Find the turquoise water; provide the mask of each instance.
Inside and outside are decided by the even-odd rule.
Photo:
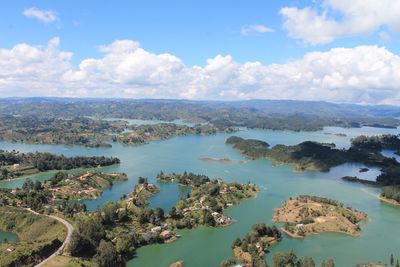
[[[39,150],[71,156],[78,155],[98,155],[115,156],[121,159],[121,165],[110,167],[106,170],[128,173],[128,181],[115,184],[113,188],[105,191],[100,199],[85,202],[91,210],[109,200],[117,200],[124,194],[128,194],[137,182],[139,176],[148,177],[150,181],[156,183],[161,189],[160,193],[151,198],[151,207],[162,207],[167,211],[188,189],[172,183],[158,183],[154,178],[159,171],[170,172],[190,171],[205,174],[211,177],[220,177],[226,181],[251,182],[257,183],[262,189],[257,198],[244,201],[240,204],[227,210],[228,214],[238,222],[226,228],[202,228],[180,231],[182,238],[171,244],[150,245],[139,249],[137,257],[128,263],[129,266],[167,266],[172,262],[181,259],[185,261],[185,266],[218,266],[220,262],[231,255],[230,245],[236,237],[243,236],[254,223],[261,222],[272,224],[273,209],[280,206],[287,198],[300,194],[310,194],[331,197],[357,209],[364,211],[369,215],[369,222],[363,223],[361,236],[356,238],[338,234],[323,234],[306,238],[301,240],[285,238],[267,256],[268,260],[274,252],[292,249],[299,255],[311,255],[318,261],[330,257],[335,258],[336,266],[351,266],[357,263],[371,261],[387,261],[391,252],[399,258],[400,234],[400,208],[379,201],[376,197],[379,193],[379,189],[363,185],[350,183],[340,180],[342,176],[350,175],[372,180],[379,174],[379,169],[371,168],[369,172],[358,173],[363,164],[346,164],[333,168],[328,173],[314,172],[294,173],[292,167],[287,165],[274,166],[267,160],[246,161],[240,154],[224,143],[231,134],[219,134],[210,136],[192,136],[178,137],[165,141],[157,141],[143,146],[131,146],[114,143],[112,148],[86,148],[77,146],[71,147],[52,145],[35,145],[0,142],[0,149],[13,149],[25,152]],[[355,129],[347,129],[330,127],[318,132],[299,132],[256,130],[244,130],[234,134],[246,138],[254,138],[266,141],[272,145],[280,144],[295,144],[308,140],[324,142],[333,142],[339,147],[349,147],[349,139],[360,134],[373,135],[385,133],[399,134],[399,129],[382,129],[366,127]],[[245,161],[244,163],[234,162],[226,164],[202,161],[201,157],[226,158]],[[23,179],[10,182],[0,181],[0,186],[14,187],[20,185]],[[41,174],[31,179],[45,179]],[[334,133],[343,133],[347,136],[339,136]]]
[[[9,243],[14,243],[18,242],[18,237],[14,233],[3,231],[0,230],[0,243],[6,242]]]

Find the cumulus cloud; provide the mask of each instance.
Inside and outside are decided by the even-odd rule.
[[[23,11],[23,15],[29,18],[37,19],[38,20],[45,23],[50,23],[56,21],[58,18],[56,12],[51,10],[42,10],[35,7],[31,7],[31,8],[26,9]]]
[[[280,12],[284,19],[283,26],[288,32],[291,37],[302,40],[307,44],[313,45],[330,43],[337,38],[352,36],[367,36],[377,31],[382,27],[386,27],[393,32],[400,32],[400,18],[399,14],[400,6],[400,1],[396,0],[384,0],[376,1],[354,0],[350,1],[344,0],[326,0],[320,1],[320,5],[316,7],[312,7],[296,8],[298,7],[283,7]]]
[[[253,24],[241,28],[241,34],[243,35],[247,35],[254,32],[257,33],[265,33],[274,32],[274,30],[264,25],[260,24]]]
[[[376,104],[400,104],[400,57],[383,47],[375,46],[361,46],[353,48],[335,48],[325,52],[313,52],[306,54],[303,58],[282,64],[274,64],[266,65],[259,62],[238,63],[229,55],[218,55],[207,60],[205,66],[187,66],[177,57],[168,53],[154,54],[142,48],[139,43],[131,40],[118,40],[108,45],[98,46],[99,51],[103,54],[98,58],[89,58],[82,60],[78,66],[71,63],[72,53],[59,50],[59,38],[52,38],[45,47],[19,44],[10,49],[0,49],[0,95],[5,96],[49,96],[167,98],[212,99],[228,100],[239,99],[279,99],[322,100],[338,102]]]

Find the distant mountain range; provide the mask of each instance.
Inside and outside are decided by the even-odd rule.
[[[295,114],[314,115],[322,117],[356,117],[360,116],[387,117],[393,117],[400,118],[400,107],[396,106],[382,105],[372,105],[342,104],[319,101],[278,100],[253,100],[231,101],[203,101],[172,99],[136,99],[114,98],[68,98],[46,97],[40,97],[18,98],[14,97],[12,98],[0,98],[0,113],[8,114],[14,110],[25,106],[36,106],[46,109],[60,107],[66,107],[71,108],[75,106],[79,108],[86,104],[87,109],[94,108],[99,105],[104,106],[113,104],[130,105],[136,106],[141,103],[145,105],[147,104],[155,108],[158,104],[162,105],[164,109],[169,107],[174,109],[199,107],[203,108],[222,109],[244,109],[258,113],[290,115]]]

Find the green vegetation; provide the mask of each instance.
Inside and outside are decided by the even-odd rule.
[[[279,230],[274,226],[270,227],[263,223],[259,223],[252,226],[250,231],[247,233],[243,239],[237,238],[232,245],[232,249],[234,253],[236,260],[244,264],[249,264],[252,266],[266,266],[264,255],[267,251],[269,247],[277,242],[281,240],[281,234]]]
[[[127,180],[127,175],[122,173],[113,173],[91,172],[81,173],[73,175],[69,175],[64,172],[59,172],[54,175],[49,181],[44,184],[44,189],[51,192],[53,201],[56,200],[72,200],[91,199],[95,199],[99,197],[105,189],[112,187],[114,181],[122,181]]]
[[[391,186],[386,186],[382,187],[381,192],[381,196],[383,196],[385,198],[390,199],[395,201],[395,203],[400,203],[400,185],[395,185]]]
[[[138,185],[136,185],[134,189],[129,195],[127,201],[129,207],[131,203],[132,204],[138,207],[144,207],[148,205],[149,203],[148,198],[157,193],[160,192],[156,185],[148,183],[148,182],[147,178],[140,177]]]
[[[352,146],[355,147],[368,150],[376,151],[380,151],[383,149],[387,149],[397,151],[395,152],[400,153],[400,135],[381,135],[377,136],[359,136],[351,140]]]
[[[162,172],[156,176],[158,180],[170,182],[173,181],[192,187],[191,193],[185,198],[180,200],[169,212],[169,217],[175,219],[171,223],[178,228],[192,228],[200,225],[213,226],[224,226],[233,223],[233,219],[227,216],[222,213],[225,208],[239,203],[243,199],[254,197],[259,190],[257,186],[253,184],[226,183],[219,179],[213,180],[204,175],[199,175],[191,173],[177,174],[173,174],[167,175]]]
[[[226,141],[227,144],[229,144],[233,145],[233,148],[238,150],[242,152],[245,156],[253,159],[263,157],[265,157],[267,153],[269,145],[268,143],[259,140],[249,139],[245,139],[235,136],[230,136]]]
[[[356,182],[380,186],[394,186],[385,189],[385,193],[384,200],[400,193],[395,191],[399,189],[400,181],[400,163],[393,158],[384,157],[381,153],[382,148],[393,149],[398,149],[400,142],[399,136],[391,135],[378,136],[368,137],[362,136],[352,139],[351,146],[349,149],[336,149],[334,144],[329,144],[307,141],[294,146],[278,145],[270,148],[266,142],[255,140],[248,140],[234,136],[228,138],[225,143],[233,145],[233,148],[237,149],[244,155],[252,159],[257,158],[267,158],[272,160],[277,163],[294,164],[296,169],[301,171],[306,170],[314,170],[327,171],[332,167],[348,162],[355,162],[362,163],[368,166],[375,166],[381,168],[381,174],[376,178],[376,182],[363,180],[356,177],[344,177],[341,179],[351,182]],[[365,168],[360,170],[365,172]]]
[[[21,208],[9,207],[0,207],[0,229],[13,232],[18,235],[19,242],[11,244],[9,243],[0,243],[0,266],[31,266],[38,263],[58,249],[66,236],[66,229],[64,225],[53,219],[47,217],[34,214]]]
[[[42,183],[38,181],[34,182],[28,178],[24,183],[22,188],[10,189],[0,189],[0,206],[26,207],[36,211],[42,211],[51,212],[54,210],[62,211],[65,215],[72,216],[75,212],[86,211],[86,206],[82,203],[77,202],[77,200],[86,199],[94,199],[100,196],[104,189],[111,187],[114,181],[120,181],[128,179],[126,174],[93,172],[79,173],[74,175],[63,172],[58,172],[49,180]]]
[[[200,124],[193,126],[179,125],[172,123],[158,123],[160,124],[148,125],[133,125],[128,127],[129,131],[118,135],[116,139],[118,141],[127,144],[143,144],[155,140],[164,140],[169,139],[175,136],[193,135],[198,134],[206,135],[215,134],[222,131],[225,132],[232,132],[236,130],[231,127],[217,127],[213,125],[209,124]]]
[[[27,143],[50,144],[79,145],[90,147],[107,147],[112,146],[104,141],[111,141],[110,133],[120,133],[126,128],[126,122],[120,121],[113,122],[100,120],[95,120],[82,117],[73,117],[66,119],[62,117],[22,115],[22,116],[0,116],[0,139],[12,142],[22,142]]]
[[[368,180],[364,179],[361,179],[355,176],[345,176],[341,178],[345,181],[351,182],[355,182],[363,184],[371,185],[375,185],[379,184],[375,181]]]
[[[0,180],[5,179],[10,179],[29,174],[31,174],[51,170],[68,170],[78,168],[86,168],[107,166],[120,163],[120,159],[111,157],[111,158],[102,156],[100,157],[88,157],[82,156],[70,157],[66,157],[63,155],[58,155],[47,153],[35,152],[37,153],[22,153],[15,151],[8,151],[0,150]]]
[[[24,99],[0,99],[0,114],[17,115],[30,114],[40,120],[44,118],[66,118],[71,119],[81,116],[136,119],[172,121],[178,119],[193,121],[208,122],[219,128],[234,127],[244,127],[280,130],[311,131],[320,130],[325,126],[358,127],[365,126],[394,128],[399,125],[399,121],[393,118],[398,116],[399,109],[395,107],[377,108],[372,106],[342,105],[323,102],[283,101],[254,100],[248,101],[221,102],[209,101],[153,100],[140,100],[122,99],[96,100],[57,98],[59,99],[43,98],[28,98]],[[17,129],[11,125],[7,124],[0,129]],[[107,125],[104,130],[109,131],[106,127],[112,127]],[[39,125],[35,121],[32,125]]]
[[[332,199],[314,196],[301,195],[294,199],[290,199],[284,203],[282,207],[275,209],[276,213],[272,220],[279,222],[284,222],[285,226],[282,229],[285,233],[292,237],[299,238],[312,234],[327,232],[338,232],[345,233],[352,236],[357,236],[361,230],[358,223],[367,219],[367,215],[349,207],[345,207],[342,203]]]
[[[279,163],[295,164],[297,170],[303,170],[308,169],[315,170],[328,171],[330,167],[346,162],[348,158],[345,152],[334,148],[335,144],[329,144],[307,141],[294,146],[278,145],[275,146],[270,149],[268,143],[259,140],[245,139],[239,137],[233,136],[226,140],[226,144],[232,144],[233,148],[237,149],[246,156],[253,159],[258,158],[267,158]]]

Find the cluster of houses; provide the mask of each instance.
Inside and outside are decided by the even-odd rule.
[[[168,224],[166,224],[162,226],[156,226],[151,229],[151,232],[160,235],[158,236],[166,242],[171,242],[176,239],[176,237],[173,233],[173,232],[167,229]]]
[[[208,210],[212,211],[208,205],[203,205],[203,203],[207,200],[208,196],[207,195],[203,195],[199,198],[199,202],[195,202],[193,205],[188,208],[184,208],[182,211],[184,216],[185,215],[192,211],[201,210]],[[224,226],[233,223],[233,219],[219,212],[214,211],[213,210],[212,215],[215,221],[218,225]],[[227,206],[231,206],[234,204],[230,203],[227,203]]]

